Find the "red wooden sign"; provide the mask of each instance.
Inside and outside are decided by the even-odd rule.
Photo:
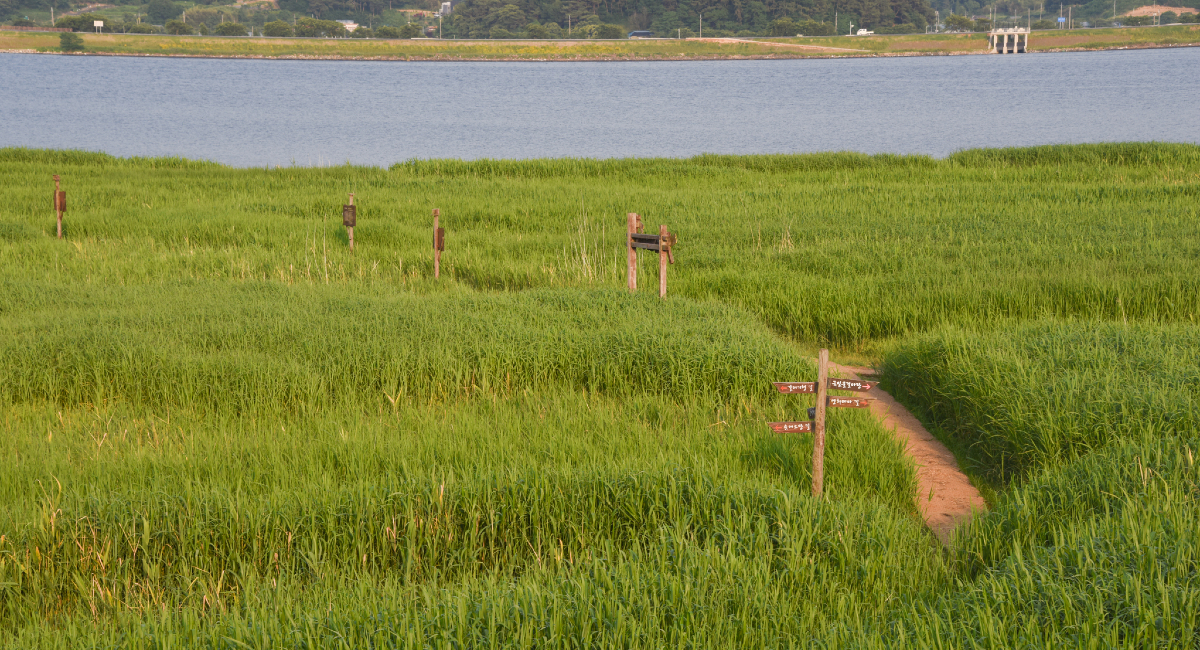
[[[772,382],[780,393],[788,394],[801,393],[816,393],[817,387],[817,382]]]
[[[768,423],[772,430],[777,433],[810,432],[814,430],[815,423],[812,421],[804,421],[802,422],[774,422]]]
[[[861,398],[854,398],[830,396],[828,399],[827,406],[835,408],[867,408],[873,400]]]
[[[828,381],[828,387],[831,389],[864,392],[871,390],[878,382],[869,382],[858,380],[831,378]]]

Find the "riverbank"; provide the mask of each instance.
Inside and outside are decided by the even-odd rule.
[[[617,41],[571,40],[434,40],[331,39],[101,34],[84,34],[85,54],[137,56],[344,60],[438,60],[471,61],[517,60],[542,61],[567,60],[572,61],[770,59],[969,54],[987,54],[987,35],[982,33],[954,34],[879,35],[864,37],[821,37],[778,39],[658,39]],[[1200,46],[1200,25],[1111,29],[1034,31],[1029,48],[1033,52]],[[0,32],[0,53],[58,53],[60,36],[54,33]]]

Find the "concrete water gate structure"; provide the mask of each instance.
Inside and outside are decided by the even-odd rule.
[[[1028,51],[1029,35],[1029,30],[1022,28],[1009,28],[1007,29],[996,29],[988,33],[989,41],[989,50],[994,53],[1024,53]]]

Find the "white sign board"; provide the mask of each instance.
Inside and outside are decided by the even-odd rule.
[[[104,25],[104,21],[94,21],[94,27],[103,27]]]

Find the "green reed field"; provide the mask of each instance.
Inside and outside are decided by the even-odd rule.
[[[0,644],[17,647],[237,648],[478,647],[1195,647],[1199,641],[1197,389],[1200,299],[1200,147],[1157,143],[958,152],[947,159],[844,154],[643,160],[426,161],[376,167],[241,169],[176,159],[121,159],[79,152],[0,149]],[[814,379],[813,350],[828,345],[838,359],[878,362],[889,388],[953,446],[993,505],[943,550],[917,516],[915,469],[897,442],[864,411],[831,414],[824,500],[810,498],[811,438],[771,434],[764,421],[804,418],[805,398],[773,394],[770,381]],[[656,298],[657,259],[643,255],[640,294],[624,291],[624,214],[633,211],[679,235],[667,300]],[[432,279],[430,209],[439,207],[448,236],[440,280]],[[68,199],[65,241],[54,238],[50,175],[61,174]],[[352,255],[338,217],[349,191],[360,207]]]

